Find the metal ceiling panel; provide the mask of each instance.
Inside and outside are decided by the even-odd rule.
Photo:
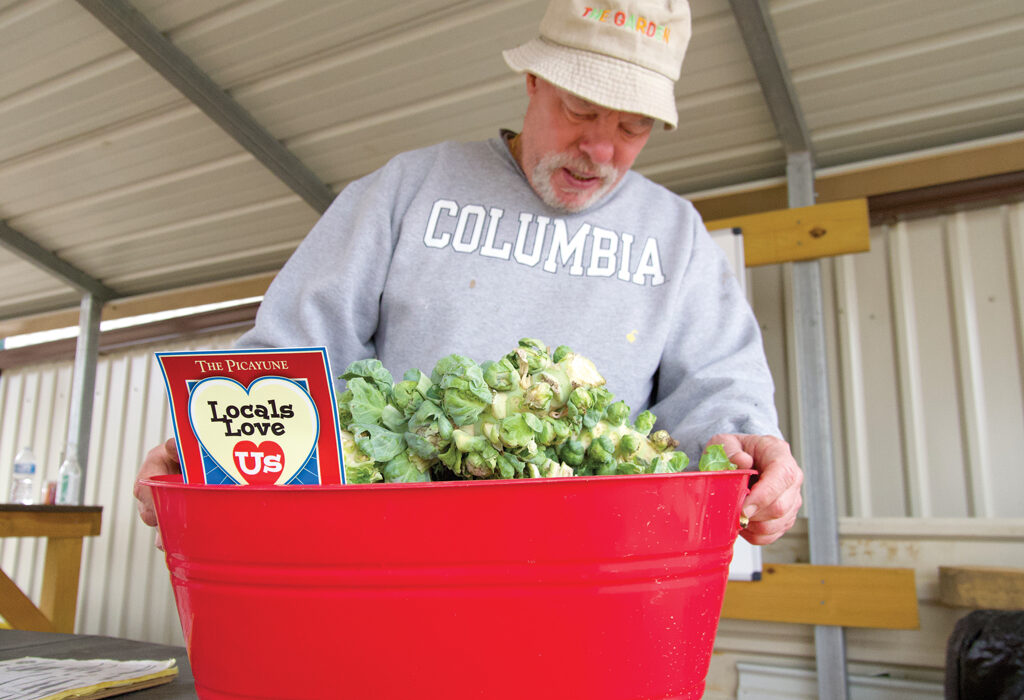
[[[0,219],[58,257],[125,296],[275,270],[315,222],[316,212],[78,3],[59,0],[0,2]],[[335,192],[400,152],[448,139],[486,139],[503,127],[518,128],[526,103],[523,79],[507,70],[499,51],[533,37],[547,0],[385,0],[133,0],[132,5],[219,88]],[[835,166],[1024,130],[1024,8],[1018,0],[863,0],[787,0],[768,3],[820,166]],[[728,0],[693,2],[694,33],[677,91],[681,121],[678,131],[654,133],[636,169],[683,195],[782,176],[786,160]],[[0,249],[0,319],[78,303],[72,288]]]
[[[841,0],[789,1],[772,3],[773,17],[815,144],[820,164],[828,166],[997,135],[1024,129],[1024,6],[1017,0],[973,0],[967,3],[957,0],[872,0],[850,4]]]
[[[26,262],[13,253],[0,248],[0,277],[5,295],[2,304],[24,310],[25,315],[53,308],[69,308],[77,305],[80,299],[80,292],[74,288],[60,282],[48,272]]]

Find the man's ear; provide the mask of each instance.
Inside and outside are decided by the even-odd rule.
[[[532,97],[535,92],[537,88],[537,77],[530,73],[526,73],[526,88],[528,96]]]

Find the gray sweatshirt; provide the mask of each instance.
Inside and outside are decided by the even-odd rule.
[[[636,413],[649,407],[692,459],[698,458],[706,440],[719,431],[779,435],[773,391],[758,326],[725,258],[689,202],[631,170],[609,195],[579,214],[563,214],[548,207],[535,194],[501,137],[482,142],[448,142],[397,156],[379,170],[345,187],[271,284],[257,315],[255,327],[238,341],[239,348],[326,346],[335,377],[354,360],[377,356],[399,381],[407,369],[417,368],[429,374],[438,359],[453,352],[480,361],[499,359],[523,337],[537,338],[552,348],[563,344],[592,359],[607,381],[606,387]]]

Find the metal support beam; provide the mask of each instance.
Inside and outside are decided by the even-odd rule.
[[[778,134],[787,154],[802,152],[812,153],[811,141],[788,68],[785,63],[768,9],[764,3],[758,0],[729,0]]]
[[[87,461],[91,431],[101,315],[103,302],[88,294],[82,297],[80,308],[80,322],[73,371],[67,439],[67,445],[76,444],[76,455],[82,471],[81,485],[83,495],[86,481]]]
[[[5,221],[0,221],[0,245],[78,290],[103,300],[109,300],[119,296],[117,292],[55,255],[10,226]]]
[[[92,14],[132,49],[283,182],[321,214],[335,198],[333,192],[287,148],[270,134],[242,107],[223,90],[185,54],[173,44],[133,6],[123,0],[78,0],[80,5]]]
[[[799,400],[800,443],[798,451],[805,470],[805,504],[807,513],[811,563],[822,565],[840,565],[836,490],[832,449],[826,339],[824,325],[823,300],[819,259],[792,263],[791,279],[793,292],[792,306],[796,358],[796,381]],[[849,698],[844,627],[819,625],[814,628],[819,697],[842,699]],[[790,154],[787,165],[790,208],[814,205],[813,168],[809,152]]]
[[[813,564],[836,565],[840,563],[836,490],[831,442],[831,426],[820,261],[792,262],[791,273],[793,296],[791,309],[794,327],[796,379],[799,411],[800,439],[797,451],[805,472],[804,496],[810,535],[810,559]],[[766,102],[787,156],[788,199],[790,208],[810,206],[815,203],[814,180],[814,159],[810,137],[788,67],[785,62],[768,8],[763,0],[729,0]],[[836,626],[815,626],[815,642],[819,697],[840,700],[849,698],[844,629]]]

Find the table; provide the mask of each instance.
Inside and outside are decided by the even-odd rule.
[[[131,660],[176,658],[179,674],[171,683],[135,691],[125,697],[141,700],[193,700],[197,697],[194,682],[185,647],[162,645],[112,637],[10,630],[0,630],[0,661],[28,656],[58,659],[102,659]]]
[[[72,632],[74,628],[78,594],[83,537],[100,535],[102,506],[63,506],[0,504],[0,537],[47,537],[40,604],[36,606],[20,589],[6,573],[0,571],[0,614],[12,627],[22,630]]]

